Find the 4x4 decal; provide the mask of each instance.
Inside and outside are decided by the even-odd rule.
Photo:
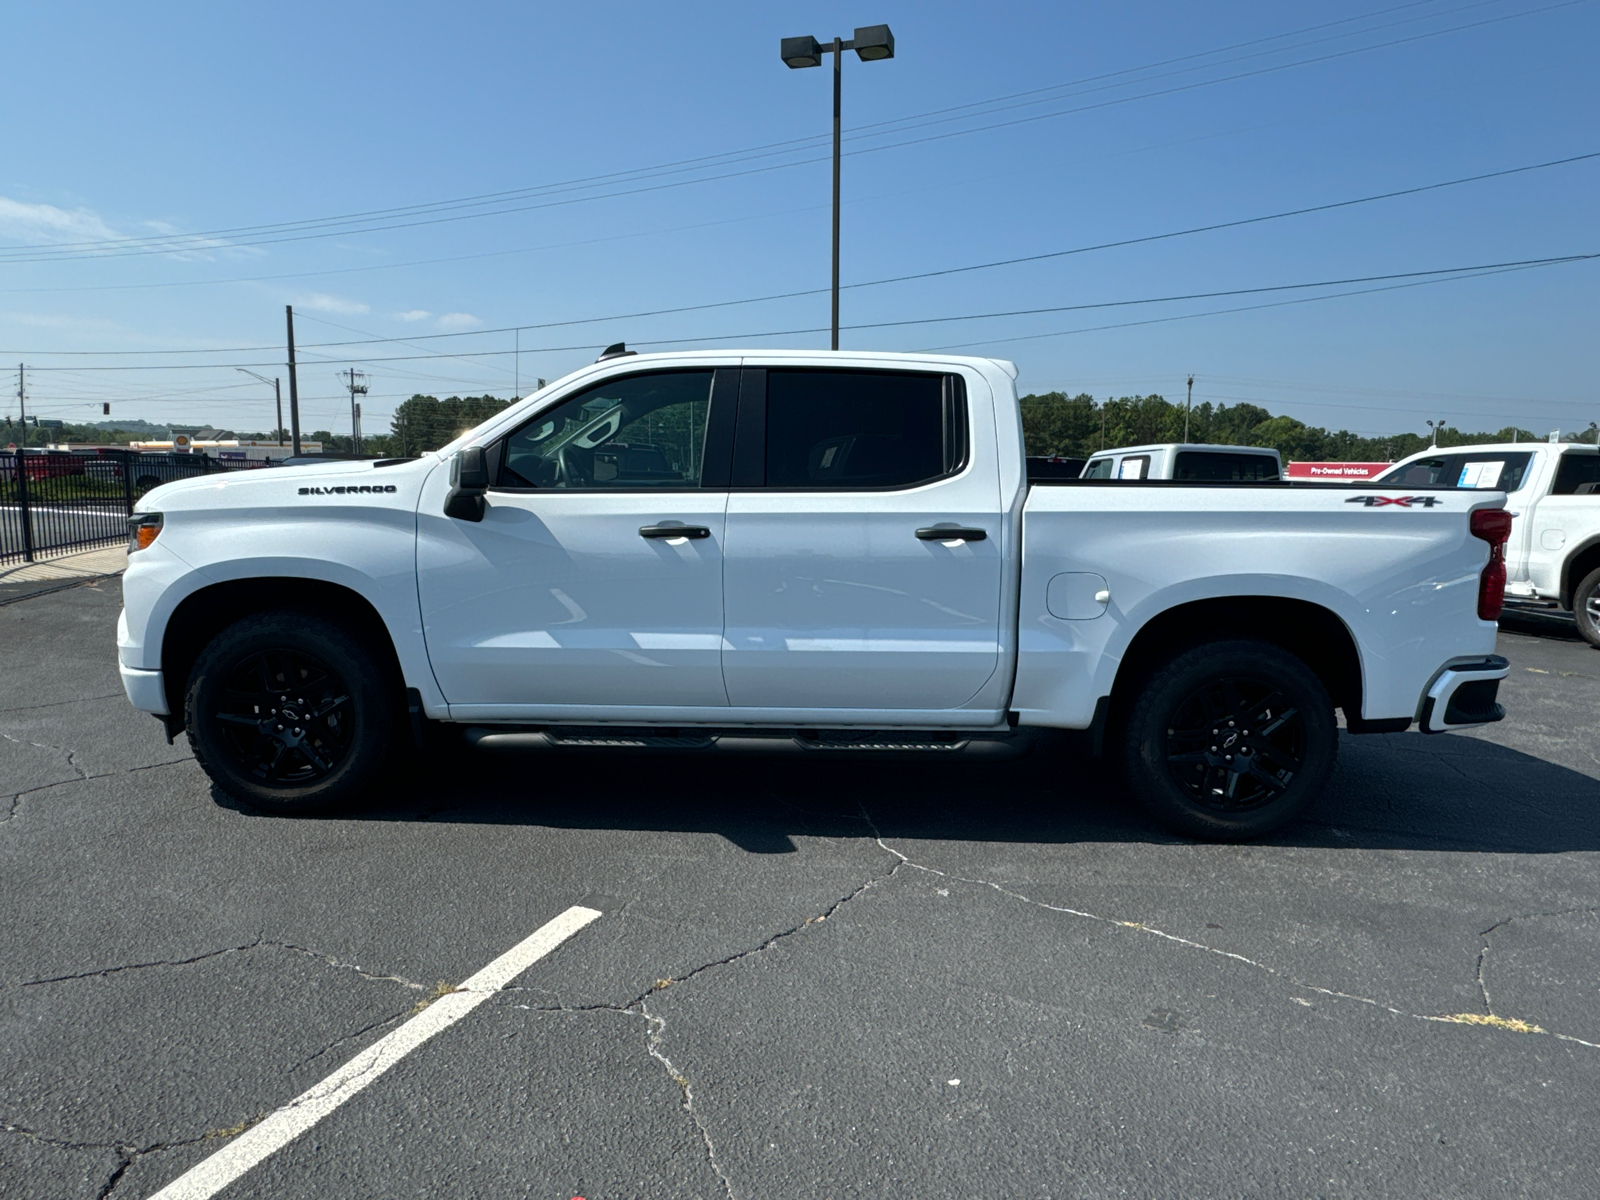
[[[1347,498],[1346,503],[1360,503],[1370,508],[1393,505],[1409,508],[1416,506],[1431,508],[1440,502],[1438,497],[1430,495],[1426,496],[1398,496],[1364,495]]]

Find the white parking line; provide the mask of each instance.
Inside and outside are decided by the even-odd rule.
[[[573,906],[466,980],[457,991],[448,993],[325,1078],[156,1193],[150,1200],[207,1200],[366,1088],[411,1051],[462,1018],[602,913],[587,907]]]

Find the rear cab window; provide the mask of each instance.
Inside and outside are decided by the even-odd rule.
[[[1139,480],[1147,478],[1149,471],[1150,455],[1129,455],[1121,458],[1118,463],[1115,478],[1122,480]]]
[[[1464,452],[1428,456],[1387,472],[1373,482],[1381,484],[1404,486],[1425,486],[1464,489],[1516,491],[1524,485],[1532,456],[1531,452]]]
[[[1219,482],[1254,482],[1279,480],[1280,474],[1276,458],[1269,455],[1213,451],[1181,451],[1177,454],[1173,478],[1177,480]]]
[[[966,398],[960,376],[926,373],[771,368],[766,373],[764,486],[776,490],[852,490],[906,488],[953,475],[965,465],[967,454]]]

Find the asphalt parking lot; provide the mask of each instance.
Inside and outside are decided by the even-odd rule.
[[[1505,631],[1507,721],[1471,735],[1346,737],[1332,788],[1308,820],[1262,844],[1219,847],[1176,840],[1126,808],[1090,764],[1068,754],[973,766],[443,754],[375,806],[339,819],[270,819],[215,793],[188,754],[122,698],[115,671],[115,579],[0,604],[0,1197],[148,1197],[250,1134],[243,1132],[304,1093],[573,905],[602,914],[369,1081],[361,1091],[214,1194],[225,1197],[796,1197],[1595,1196],[1600,1185],[1600,759],[1600,656],[1559,625]]]

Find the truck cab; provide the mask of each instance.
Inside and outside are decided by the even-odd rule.
[[[1278,451],[1270,448],[1208,444],[1170,443],[1126,447],[1098,452],[1089,458],[1080,476],[1085,479],[1143,480],[1172,480],[1194,482],[1227,482],[1231,483],[1272,481],[1282,479],[1282,465]]]

